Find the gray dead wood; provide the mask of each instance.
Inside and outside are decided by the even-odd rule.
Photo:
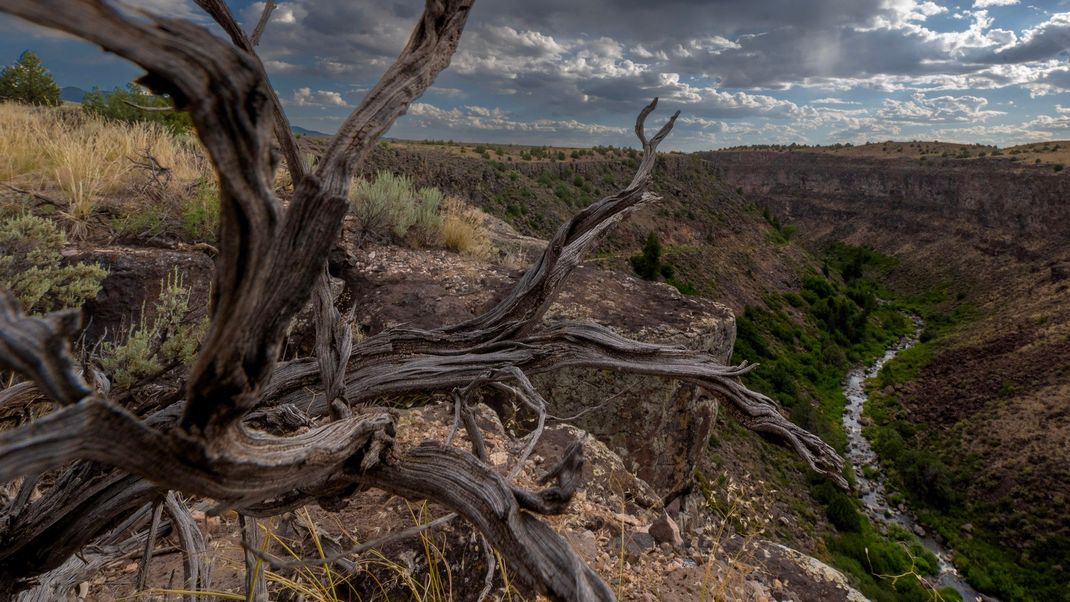
[[[188,591],[209,591],[211,586],[211,567],[205,540],[188,507],[174,491],[168,491],[164,501],[165,509],[170,519],[184,555],[184,570],[185,576],[184,589]],[[199,596],[192,594],[183,595],[185,602],[197,602],[201,599],[208,599],[208,596]]]
[[[141,591],[145,589],[148,574],[148,570],[153,554],[159,527],[163,511],[163,499],[154,501],[152,517],[141,560],[136,579],[135,591]]]
[[[273,11],[277,8],[277,3],[272,0],[268,0],[265,4],[264,8],[252,34],[250,36],[250,41],[253,46],[257,46]]]
[[[251,602],[267,602],[267,589],[264,571],[264,564],[252,551],[262,549],[263,538],[256,518],[239,515],[239,520],[241,532],[246,574],[245,579],[245,590],[247,599]]]

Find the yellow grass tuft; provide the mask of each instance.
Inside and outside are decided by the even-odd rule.
[[[460,254],[470,255],[482,258],[488,258],[493,252],[493,248],[483,226],[484,220],[484,213],[480,210],[465,203],[460,198],[452,196],[446,199],[443,208],[443,213],[440,229],[442,241],[446,248]]]

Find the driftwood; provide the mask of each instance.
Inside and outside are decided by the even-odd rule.
[[[145,68],[144,86],[173,98],[177,109],[188,111],[219,176],[221,213],[210,327],[180,397],[148,414],[135,414],[136,399],[120,405],[86,383],[68,344],[81,325],[76,310],[37,317],[24,315],[9,296],[0,292],[0,368],[20,373],[60,407],[46,416],[0,434],[0,482],[49,473],[59,476],[38,500],[0,513],[0,601],[34,584],[34,578],[68,563],[72,553],[110,533],[161,499],[190,559],[204,543],[171,491],[208,498],[247,517],[248,564],[262,567],[254,520],[316,502],[326,507],[361,489],[373,487],[408,498],[433,500],[470,522],[501,555],[520,583],[554,600],[613,600],[613,592],[538,515],[564,512],[579,483],[583,446],[575,444],[536,492],[511,483],[536,443],[546,416],[546,405],[527,377],[572,366],[618,370],[683,380],[718,396],[751,429],[781,439],[813,467],[841,483],[842,460],[821,440],[785,419],[773,401],[742,386],[738,379],[749,366],[725,366],[706,353],[630,340],[592,323],[544,323],[542,317],[569,274],[617,222],[660,197],[648,191],[659,144],[671,131],[676,115],[649,139],[643,127],[657,100],[642,110],[634,127],[644,155],[628,187],[585,208],[558,230],[546,249],[503,301],[472,320],[431,330],[398,327],[354,344],[346,317],[336,310],[323,272],[327,256],[339,236],[351,178],[377,140],[448,64],[460,37],[473,0],[429,0],[403,52],[342,126],[313,173],[304,173],[289,126],[254,49],[274,3],[269,2],[252,38],[246,36],[221,0],[196,0],[232,38],[230,44],[189,23],[159,18],[128,18],[100,0],[0,0],[0,10],[95,43]],[[394,449],[395,423],[390,413],[370,407],[356,414],[348,408],[386,394],[453,391],[456,411],[475,447],[474,454],[432,440],[406,452]],[[467,394],[485,386],[512,394],[538,414],[539,423],[507,477],[499,474],[481,459],[481,435],[467,408]],[[316,316],[316,356],[279,364],[280,347],[292,317],[311,302]],[[295,186],[286,207],[272,191],[272,137],[282,146]],[[299,434],[270,434],[249,427],[252,419],[283,424],[314,422]],[[207,568],[189,560],[186,569],[187,587],[207,586]],[[142,541],[120,547],[151,552],[153,544]]]

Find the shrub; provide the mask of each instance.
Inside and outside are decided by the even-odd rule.
[[[362,237],[369,235],[382,235],[389,232],[399,239],[404,239],[411,234],[416,242],[431,244],[436,241],[441,221],[439,213],[444,197],[443,193],[436,188],[427,187],[416,189],[410,177],[381,171],[373,181],[359,180],[350,196],[351,207],[360,225]]]
[[[384,171],[377,174],[373,181],[359,180],[350,194],[351,209],[360,227],[360,243],[368,236],[388,236],[425,246],[433,246],[442,243],[448,248],[457,252],[482,254],[491,247],[482,231],[483,213],[454,198],[447,199],[440,189],[432,187],[416,188],[410,178]]]
[[[60,104],[60,90],[56,83],[39,59],[33,52],[27,50],[21,54],[18,61],[0,71],[0,101],[11,101],[25,104],[55,106]]]
[[[830,522],[838,529],[845,532],[860,532],[862,528],[862,518],[851,499],[845,495],[834,495],[826,507],[826,513]]]
[[[220,213],[220,201],[217,181],[213,178],[203,178],[196,184],[193,194],[189,196],[182,208],[182,218],[184,229],[191,238],[198,240],[215,241],[219,225]]]
[[[359,180],[350,194],[350,206],[358,222],[362,239],[371,234],[382,235],[388,228],[396,231],[400,228],[398,221],[404,212],[403,207],[411,205],[412,183],[410,179],[381,170],[373,181]],[[406,218],[405,223],[410,223]]]
[[[645,242],[641,253],[630,258],[630,262],[637,275],[646,280],[656,280],[659,272],[660,261],[662,250],[656,233],[650,232]]]
[[[176,366],[190,364],[194,358],[201,339],[207,330],[208,323],[207,318],[193,324],[188,320],[189,310],[190,289],[184,286],[183,280],[177,269],[161,283],[161,293],[154,305],[155,315],[150,325],[146,319],[143,311],[139,323],[128,331],[122,343],[103,343],[97,362],[110,376],[115,386],[128,388],[144,378]]]
[[[438,243],[442,226],[442,219],[440,215],[445,195],[437,188],[431,187],[423,187],[417,191],[414,200],[414,216],[412,228],[420,242],[426,245]]]
[[[23,215],[0,222],[0,288],[10,289],[26,311],[33,313],[45,313],[68,307],[77,307],[96,296],[108,271],[99,265],[83,263],[63,265],[61,251],[65,243],[65,236],[52,221],[30,215]]]

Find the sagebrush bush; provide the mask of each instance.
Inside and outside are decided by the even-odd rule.
[[[411,204],[412,184],[411,180],[382,170],[373,180],[358,180],[351,190],[349,198],[351,209],[358,222],[362,239],[370,235],[382,235],[389,231],[397,232],[400,228],[399,221],[404,222],[404,207]]]
[[[487,258],[494,252],[484,227],[485,214],[456,197],[446,197],[440,189],[432,187],[416,188],[410,177],[381,171],[371,180],[358,180],[353,186],[349,197],[351,210],[357,221],[359,230],[358,246],[368,237],[393,238],[418,246],[443,246],[457,253]]]
[[[190,312],[189,303],[191,290],[184,285],[183,279],[176,268],[161,284],[161,292],[154,306],[154,316],[151,323],[146,319],[144,307],[138,323],[127,332],[121,343],[103,343],[97,362],[110,377],[114,385],[121,388],[128,388],[143,378],[156,374],[174,366],[191,364],[209,323],[206,319],[192,323],[188,317]]]
[[[207,178],[199,181],[183,203],[182,210],[182,219],[184,228],[190,237],[197,240],[216,240],[220,217],[220,205],[218,183],[214,178]]]
[[[0,222],[0,289],[11,290],[26,312],[45,313],[68,307],[77,307],[96,296],[103,280],[107,275],[107,270],[97,264],[79,263],[63,265],[61,251],[66,241],[63,232],[50,220],[30,215],[23,215]]]
[[[413,224],[411,229],[420,242],[426,245],[436,244],[440,238],[440,232],[442,221],[440,214],[445,196],[438,188],[430,187],[423,187],[417,191],[414,201]]]

